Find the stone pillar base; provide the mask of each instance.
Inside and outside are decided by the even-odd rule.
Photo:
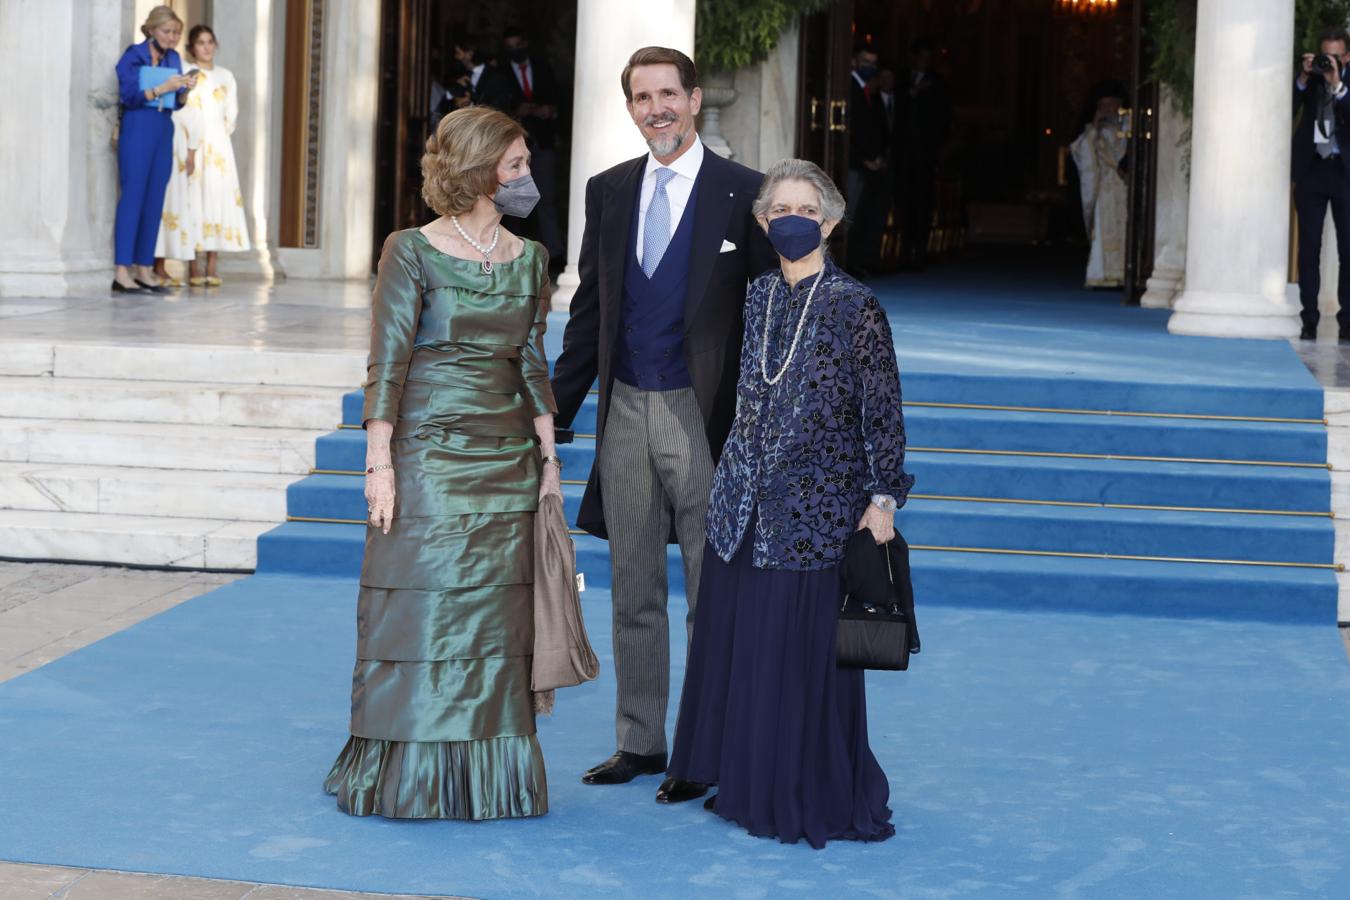
[[[244,252],[220,253],[218,266],[221,273],[248,280],[259,280],[270,281],[284,276],[274,268],[272,256],[267,247],[256,247]]]
[[[1141,296],[1140,305],[1146,308],[1170,309],[1178,294],[1182,291],[1184,283],[1184,271],[1179,269],[1155,269],[1153,274],[1146,283],[1146,292]]]
[[[84,256],[50,258],[10,259],[5,262],[6,268],[0,269],[0,296],[33,297],[99,296],[107,294],[113,277],[113,267],[107,254],[89,254]]]
[[[1264,295],[1187,290],[1177,297],[1168,325],[1169,332],[1179,334],[1242,338],[1285,339],[1298,337],[1301,327],[1296,307],[1286,302],[1274,301]]]
[[[569,263],[558,277],[557,285],[551,297],[551,311],[556,311],[566,312],[570,310],[570,303],[573,295],[580,282],[577,264]]]

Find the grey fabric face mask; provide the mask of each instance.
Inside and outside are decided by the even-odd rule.
[[[493,199],[494,206],[502,215],[525,218],[532,212],[540,198],[540,193],[531,175],[526,175],[500,185]]]

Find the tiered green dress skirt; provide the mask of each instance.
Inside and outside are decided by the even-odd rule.
[[[536,735],[530,683],[533,636],[533,518],[537,507],[539,463],[532,418],[554,410],[542,347],[547,256],[531,242],[521,257],[484,274],[479,264],[441,254],[418,230],[392,234],[381,259],[373,306],[374,325],[365,417],[396,422],[391,445],[396,484],[395,516],[389,535],[368,526],[357,613],[357,658],[353,674],[350,737],[324,783],[343,811],[406,818],[484,819],[543,815],[547,810],[545,767]]]

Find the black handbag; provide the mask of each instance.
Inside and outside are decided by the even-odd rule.
[[[908,669],[910,654],[920,652],[920,641],[915,617],[908,545],[899,533],[886,545],[877,545],[870,531],[865,529],[854,533],[847,541],[842,569],[844,598],[839,616],[836,642],[838,667],[895,671]]]

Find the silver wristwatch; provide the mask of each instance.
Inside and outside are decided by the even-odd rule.
[[[885,494],[873,494],[870,502],[882,511],[889,514],[893,514],[897,507],[896,500],[891,495]]]

